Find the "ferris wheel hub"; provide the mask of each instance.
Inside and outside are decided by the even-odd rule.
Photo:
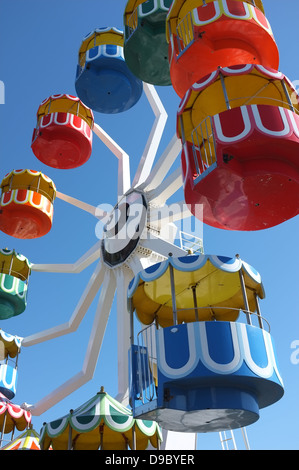
[[[132,190],[127,193],[121,198],[112,211],[104,228],[102,243],[102,253],[103,261],[110,267],[116,267],[124,263],[137,247],[146,225],[147,217],[147,209],[148,205],[144,193],[136,190]]]

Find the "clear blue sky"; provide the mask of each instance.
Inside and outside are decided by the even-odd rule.
[[[36,111],[42,100],[55,93],[76,94],[74,85],[78,50],[84,36],[96,27],[113,26],[123,30],[123,12],[127,0],[53,0],[49,2],[37,0],[0,0],[0,79],[5,83],[5,104],[0,106],[0,178],[13,169],[26,168],[40,170],[53,179],[59,191],[94,205],[116,202],[117,160],[95,136],[92,157],[87,164],[75,170],[55,170],[44,165],[36,159],[30,148],[32,134],[36,121]],[[282,225],[265,231],[248,233],[228,232],[204,226],[203,234],[205,253],[233,256],[237,253],[261,273],[267,297],[261,302],[262,314],[270,322],[272,336],[276,345],[281,374],[285,384],[285,395],[281,401],[269,408],[262,410],[259,421],[247,429],[251,449],[298,449],[298,404],[299,366],[291,362],[291,343],[299,338],[299,296],[298,281],[299,251],[298,247],[299,221],[298,216]],[[19,365],[19,380],[15,403],[35,403],[81,369],[94,314],[94,303],[76,333],[40,345],[22,349]],[[68,321],[95,266],[77,275],[32,273],[29,285],[28,307],[20,317],[0,322],[0,326],[4,331],[24,337]],[[51,232],[43,238],[34,240],[17,240],[0,233],[1,247],[13,248],[26,256],[32,263],[70,263],[75,261],[97,241],[95,233],[96,220],[91,216],[56,199],[54,209],[54,223]],[[41,416],[33,418],[33,425],[38,432],[43,422],[58,418],[87,400],[103,387],[112,397],[117,391],[116,321],[114,308],[106,332],[103,348],[93,380]],[[131,110],[119,115],[95,115],[96,122],[108,132],[130,156],[133,175],[145,144],[154,118],[146,100],[143,96],[139,103]],[[264,0],[264,6],[280,51],[280,70],[293,81],[299,80],[298,55],[298,27],[299,5],[297,0]],[[168,122],[158,155],[162,152],[174,133],[178,98],[171,87],[158,88],[158,92],[169,115]],[[217,433],[198,436],[198,449],[221,449]]]

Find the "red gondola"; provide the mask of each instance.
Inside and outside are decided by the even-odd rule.
[[[186,203],[191,205],[191,211],[196,215],[196,204],[203,204],[203,221],[207,224],[218,228],[236,230],[256,230],[265,229],[279,224],[297,215],[299,206],[299,97],[291,82],[281,73],[264,67],[248,64],[243,66],[220,69],[193,85],[182,101],[178,114],[178,134],[183,143],[182,163],[185,197]]]
[[[33,135],[31,148],[36,157],[45,164],[51,167],[62,169],[69,169],[78,167],[87,162],[90,157],[92,150],[92,131],[94,120],[92,111],[80,101],[80,99],[74,96],[63,94],[51,96],[42,102],[37,113],[37,124],[34,130]]]

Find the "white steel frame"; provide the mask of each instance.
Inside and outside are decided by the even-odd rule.
[[[172,240],[167,240],[159,236],[159,231],[165,222],[171,223],[192,215],[185,209],[184,200],[176,204],[177,209],[170,221],[157,216],[159,209],[165,207],[168,200],[182,185],[182,178],[180,170],[170,171],[181,150],[181,143],[175,134],[154,166],[156,155],[167,120],[167,114],[154,87],[144,82],[144,91],[155,117],[153,125],[132,184],[130,172],[130,157],[98,124],[94,124],[93,132],[118,159],[118,201],[129,191],[137,189],[145,194],[149,207],[148,211],[150,220],[157,230],[155,236],[146,225],[146,236],[140,239],[138,247],[124,264],[111,268],[101,258],[101,239],[79,259],[72,264],[33,264],[32,270],[39,272],[64,273],[79,273],[96,261],[96,267],[69,321],[24,338],[21,347],[29,347],[76,331],[98,292],[100,293],[91,334],[86,351],[82,369],[70,379],[33,405],[26,405],[33,415],[40,415],[92,379],[100,352],[113,300],[115,295],[117,300],[118,348],[118,394],[116,398],[124,404],[128,404],[128,350],[130,346],[130,316],[127,310],[127,291],[128,285],[133,276],[146,267],[166,257],[171,253],[175,256],[186,255],[186,251],[174,244]],[[106,217],[106,213],[73,197],[57,192],[58,198],[100,219]],[[167,448],[195,449],[195,435],[169,437],[178,433],[167,433],[169,438]]]

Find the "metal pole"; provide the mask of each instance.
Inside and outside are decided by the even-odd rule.
[[[263,324],[260,308],[257,294],[255,292],[255,299],[257,312],[258,316],[258,319],[259,325],[261,329],[264,329]]]
[[[7,414],[8,410],[6,409],[4,416],[3,424],[2,429],[0,441],[0,449],[2,446],[3,436],[5,432],[6,422],[7,418]]]
[[[185,134],[184,130],[184,126],[182,116],[180,116],[179,119],[181,128],[181,132],[182,144],[184,145],[186,142]]]
[[[290,109],[294,112],[295,112],[295,109],[292,102],[288,91],[285,83],[283,79],[281,82],[289,105]]]
[[[11,441],[12,441],[14,437],[15,427],[16,427],[15,423],[14,423],[11,436]]]
[[[68,450],[72,450],[72,429],[70,421],[69,424],[69,428],[68,443]],[[70,414],[74,413],[73,412],[73,410],[70,410]]]
[[[222,88],[224,95],[226,106],[228,111],[229,110],[231,109],[228,97],[226,88],[224,80],[224,78],[221,72],[220,73],[220,77]]]
[[[199,319],[199,317],[197,301],[196,292],[196,285],[194,286],[192,286],[193,299],[194,303],[195,311],[195,319],[198,323]]]
[[[136,450],[136,436],[135,421],[132,428],[132,450]]]
[[[130,317],[130,340],[131,346],[133,345],[134,341],[134,316],[133,305],[133,301],[131,297],[129,300],[128,298],[128,306]]]
[[[19,348],[18,350],[15,361],[15,370],[17,370],[18,366],[18,362],[20,350]]]
[[[176,325],[178,324],[177,315],[177,310],[175,293],[175,289],[174,274],[173,267],[170,263],[169,265],[170,276],[171,290],[172,301],[173,315],[173,321],[174,325]]]
[[[104,424],[100,425],[100,449],[103,450],[103,433],[104,425],[102,425]]]
[[[8,272],[8,275],[11,275],[13,263],[14,258],[14,254],[12,252],[10,264]]]
[[[243,296],[245,309],[246,313],[247,323],[250,325],[252,325],[251,319],[249,311],[249,307],[246,290],[244,278],[243,273],[241,268],[239,271],[239,274],[241,285]]]
[[[241,430],[243,437],[246,449],[249,450],[250,450],[250,447],[248,438],[246,428],[243,428],[242,426]]]

